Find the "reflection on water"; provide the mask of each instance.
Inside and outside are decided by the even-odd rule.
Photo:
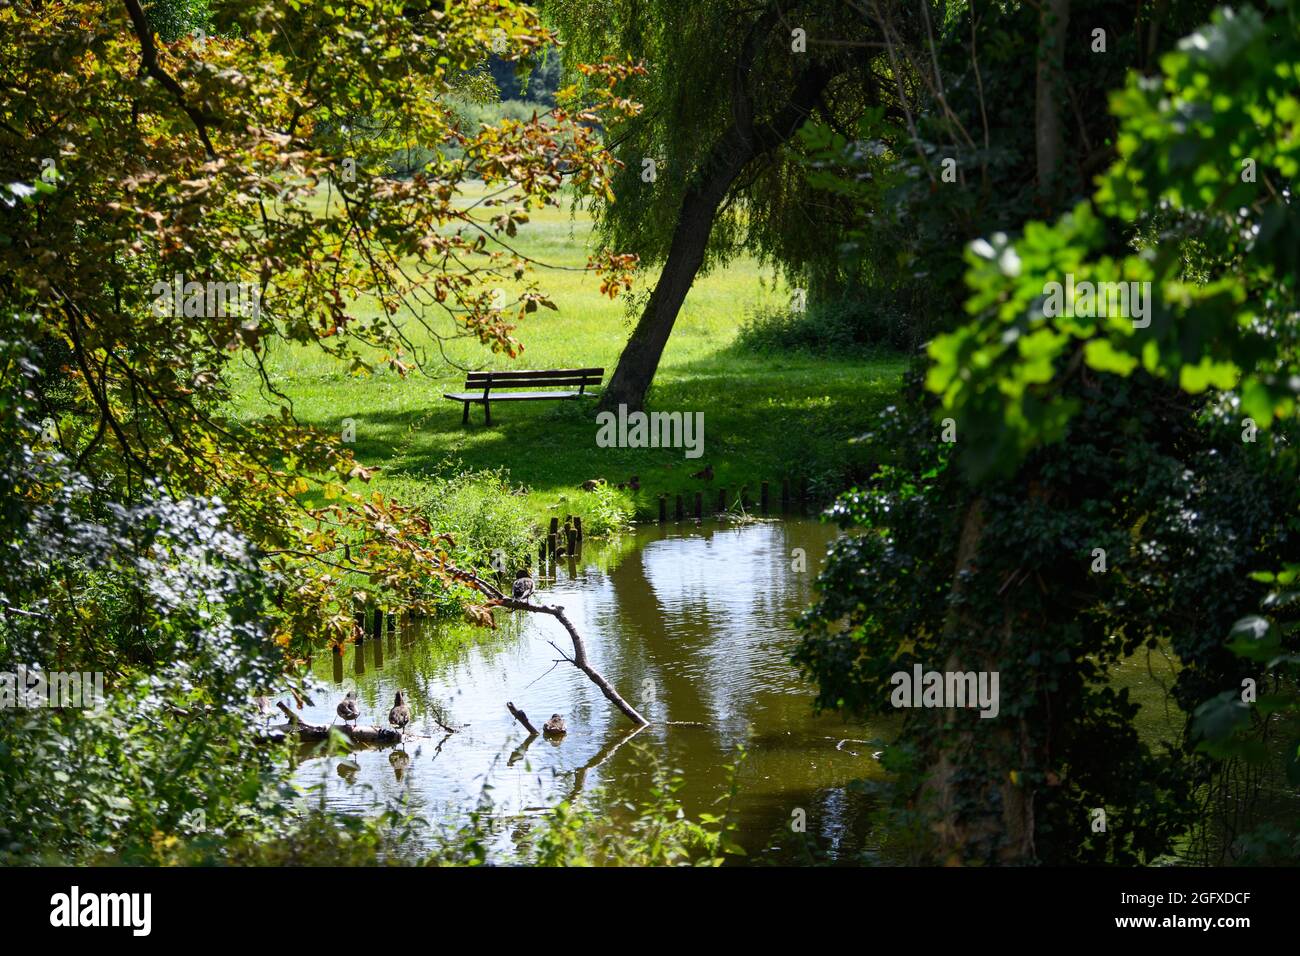
[[[609,545],[588,542],[580,561],[557,570],[557,579],[539,581],[540,601],[560,604],[583,636],[593,665],[653,722],[626,746],[630,724],[559,652],[572,653],[560,624],[547,616],[498,612],[501,629],[481,642],[448,654],[446,634],[435,628],[409,628],[323,658],[316,664],[316,677],[331,683],[331,693],[302,712],[307,720],[329,723],[345,689],[356,686],[362,723],[383,723],[398,687],[406,691],[415,716],[404,750],[359,750],[346,759],[308,760],[298,770],[301,785],[322,784],[327,805],[361,814],[406,794],[432,821],[451,822],[478,803],[486,784],[497,814],[530,814],[580,791],[612,809],[644,799],[651,770],[636,748],[649,747],[665,764],[682,772],[687,813],[715,812],[738,744],[747,747],[736,810],[740,842],[750,854],[782,858],[796,852],[788,832],[796,810],[804,810],[809,835],[825,850],[849,849],[860,840],[865,799],[849,781],[880,775],[868,742],[879,733],[832,716],[812,717],[811,690],[789,661],[795,638],[790,619],[812,599],[812,585],[834,530],[807,519],[733,526],[644,528]],[[506,710],[507,700],[524,710],[536,726],[556,712],[568,723],[565,738],[531,740]]]

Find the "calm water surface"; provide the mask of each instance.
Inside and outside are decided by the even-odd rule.
[[[716,812],[738,745],[746,748],[735,811],[739,841],[753,857],[792,859],[802,852],[789,835],[793,811],[805,810],[809,836],[829,853],[862,843],[867,798],[851,782],[880,775],[870,742],[882,733],[832,715],[812,716],[812,690],[788,660],[797,640],[790,619],[813,599],[812,585],[835,530],[809,519],[734,525],[648,527],[609,543],[588,542],[579,561],[560,565],[553,580],[539,582],[542,602],[561,604],[585,640],[592,665],[653,722],[629,738],[630,723],[548,642],[571,654],[571,643],[561,626],[549,616],[498,612],[499,632],[449,654],[447,634],[434,626],[411,627],[316,661],[314,673],[332,689],[302,713],[307,720],[329,723],[345,689],[357,688],[364,723],[384,723],[396,688],[406,689],[415,717],[404,760],[390,748],[358,750],[351,757],[306,759],[298,768],[298,783],[318,787],[327,806],[362,814],[404,798],[432,822],[456,824],[488,795],[495,814],[506,820],[527,820],[558,801],[581,793],[616,820],[624,804],[645,799],[653,759],[681,772],[687,813]],[[537,726],[554,712],[564,716],[569,734],[557,742],[539,737],[523,748],[527,735],[506,710],[507,700],[526,711]],[[806,555],[806,570],[795,570],[798,548]],[[460,731],[447,735],[434,717]]]

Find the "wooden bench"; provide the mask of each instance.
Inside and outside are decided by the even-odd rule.
[[[490,406],[492,402],[509,401],[537,401],[578,399],[591,394],[584,391],[589,386],[600,386],[603,375],[603,368],[535,370],[469,372],[465,385],[466,389],[481,389],[481,392],[444,393],[445,398],[464,403],[463,424],[468,424],[470,404],[483,403],[485,410],[485,423],[491,425]],[[554,391],[499,392],[498,389],[516,389],[525,388],[561,388],[578,390]]]

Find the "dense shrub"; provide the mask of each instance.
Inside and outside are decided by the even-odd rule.
[[[812,304],[804,311],[793,311],[785,308],[756,312],[747,319],[738,333],[737,346],[743,350],[764,354],[791,352],[840,355],[864,355],[880,351],[913,350],[924,341],[926,330],[923,324],[890,297],[878,297],[865,294]]]
[[[475,135],[484,125],[496,127],[505,119],[521,123],[529,121],[534,113],[544,114],[549,107],[535,103],[512,99],[486,102],[468,99],[456,102],[457,127],[467,135]],[[395,176],[411,176],[426,167],[435,157],[435,151],[427,146],[412,144],[392,153],[388,159],[389,168]],[[440,144],[443,155],[453,159],[462,158],[464,150],[454,142]]]
[[[404,484],[396,491],[404,501],[420,509],[434,527],[451,535],[454,542],[450,552],[453,561],[461,566],[483,570],[513,571],[527,564],[535,550],[540,531],[527,508],[518,485],[511,483],[508,470],[464,471],[449,465],[450,474],[434,476]]]
[[[583,502],[588,506],[586,523],[584,529],[585,533],[593,537],[604,537],[620,534],[631,530],[633,521],[633,511],[624,495],[616,488],[607,484],[601,484],[594,488]]]

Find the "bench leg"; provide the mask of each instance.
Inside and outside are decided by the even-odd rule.
[[[484,400],[485,412],[485,424],[491,426],[490,406],[490,402]]]
[[[469,419],[470,403],[466,401],[463,405],[463,412],[462,425],[468,425]]]

